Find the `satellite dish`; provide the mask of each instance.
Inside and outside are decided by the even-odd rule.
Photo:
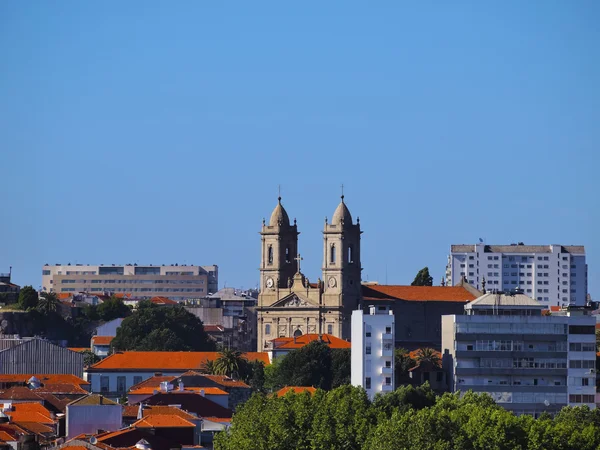
[[[90,437],[89,442],[93,445],[97,444],[97,442],[98,442],[96,437],[95,436],[91,436],[93,437]]]
[[[550,403],[547,399],[545,401],[544,399],[544,404],[547,408],[550,404]]]

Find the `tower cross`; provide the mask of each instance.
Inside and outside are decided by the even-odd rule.
[[[303,259],[300,254],[299,252],[296,258],[294,258],[297,262],[297,270],[300,274],[301,262]]]
[[[345,185],[341,184],[341,198],[344,199],[344,186]]]

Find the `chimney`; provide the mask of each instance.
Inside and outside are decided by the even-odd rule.
[[[205,390],[203,389],[200,390],[200,395],[204,397],[205,395]]]
[[[179,379],[178,386],[178,390],[181,392],[185,391],[184,390],[184,383],[180,380]]]

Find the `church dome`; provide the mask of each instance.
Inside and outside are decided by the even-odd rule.
[[[343,223],[347,225],[352,225],[352,217],[349,210],[344,202],[344,196],[342,196],[341,201],[334,213],[332,219],[332,224],[335,225],[341,224]]]
[[[281,225],[286,226],[290,226],[290,223],[288,215],[281,203],[281,197],[279,197],[277,206],[276,206],[271,215],[269,223],[270,226],[276,226]]]

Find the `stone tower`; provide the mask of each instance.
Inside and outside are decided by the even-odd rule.
[[[288,215],[281,202],[281,197],[278,197],[278,203],[272,213],[268,225],[263,221],[261,233],[262,254],[260,271],[261,279],[261,292],[266,288],[284,288],[288,287],[289,280],[292,280],[297,270],[297,262],[296,258],[298,247],[298,234],[296,223],[291,225]]]
[[[326,317],[326,327],[322,332],[340,336],[345,339],[350,339],[350,322],[352,311],[358,308],[361,297],[361,272],[360,243],[361,233],[359,221],[353,225],[352,217],[342,194],[341,201],[333,215],[331,223],[325,223],[323,234],[323,243],[324,261],[322,270],[324,286],[323,303],[325,307],[338,309],[339,313],[336,317]]]

